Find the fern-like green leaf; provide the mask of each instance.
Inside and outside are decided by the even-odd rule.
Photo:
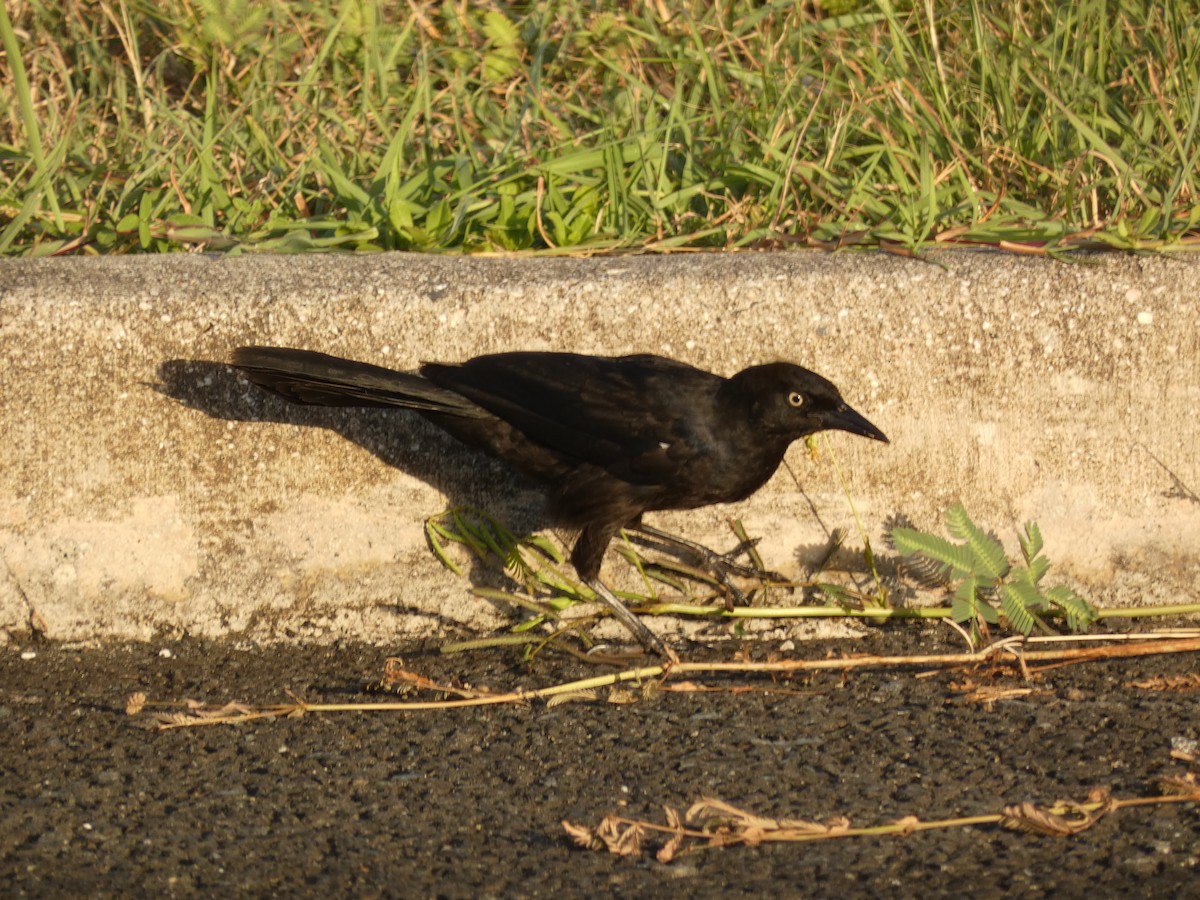
[[[581,585],[573,581],[551,567],[542,567],[532,574],[535,581],[552,590],[572,596],[581,597]]]
[[[947,511],[946,518],[947,528],[951,535],[964,541],[976,559],[976,564],[972,567],[973,571],[990,579],[998,579],[1004,577],[1011,567],[1003,547],[981,529],[972,521],[961,503],[956,503]]]
[[[1038,556],[1044,545],[1040,529],[1035,521],[1026,522],[1024,533],[1019,535],[1020,544],[1025,562],[1031,568],[1034,559]]]
[[[1032,586],[1020,579],[1012,582],[1003,584],[1000,589],[1001,608],[1011,628],[1025,635],[1031,634],[1036,622],[1030,608],[1042,600]]]
[[[976,617],[976,606],[971,602],[960,598],[956,595],[952,600],[951,605],[951,617],[954,622],[962,624],[974,621]]]
[[[553,541],[543,536],[534,534],[525,539],[525,543],[527,543],[557,564],[561,565],[564,561],[564,557],[561,551]]]
[[[1074,632],[1082,632],[1095,622],[1098,616],[1095,608],[1086,600],[1069,587],[1058,585],[1044,591],[1044,596],[1053,604],[1061,609],[1067,617],[1068,627]]]
[[[1007,583],[1020,592],[1021,601],[1032,611],[1039,612],[1046,612],[1050,606],[1048,599],[1042,593],[1033,577],[1035,573],[1031,569],[1021,568],[1014,568]]]
[[[1051,566],[1047,557],[1043,555],[1036,555],[1033,559],[1028,561],[1028,570],[1030,579],[1034,585],[1039,583]]]
[[[998,624],[998,618],[995,609],[981,599],[979,592],[979,583],[975,575],[968,575],[960,584],[956,591],[952,600],[951,614],[954,621],[961,623],[974,622],[978,617],[991,624]]]
[[[487,544],[479,537],[460,509],[449,510],[449,515],[452,523],[455,539],[467,546],[473,553],[481,559],[486,558],[488,550]]]
[[[462,576],[462,569],[447,553],[444,546],[439,538],[445,537],[444,530],[432,519],[428,519],[425,525],[426,536],[433,553],[442,564],[456,575]]]
[[[546,616],[536,616],[524,621],[523,621],[512,627],[512,632],[518,634],[530,631],[539,626],[546,621]]]
[[[474,537],[481,542],[494,554],[505,562],[506,566],[514,566],[514,556],[516,552],[516,538],[493,521],[481,520],[470,522],[469,526]]]
[[[968,547],[953,543],[939,536],[908,528],[894,528],[891,533],[893,544],[902,555],[909,556],[918,553],[948,567],[956,577],[962,577],[975,571],[976,559]]]

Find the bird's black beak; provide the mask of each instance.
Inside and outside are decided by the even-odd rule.
[[[842,430],[854,434],[888,443],[889,441],[885,434],[857,411],[843,403],[831,412],[822,414],[820,418],[824,429]]]

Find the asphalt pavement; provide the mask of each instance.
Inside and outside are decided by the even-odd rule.
[[[662,823],[666,805],[682,812],[701,797],[714,797],[760,815],[873,825],[913,816],[925,821],[999,813],[1008,804],[1087,798],[1097,788],[1119,798],[1157,796],[1164,778],[1183,779],[1199,768],[1186,757],[1200,735],[1196,652],[1062,666],[1023,674],[1013,665],[987,664],[941,672],[918,665],[784,677],[740,674],[687,678],[698,690],[639,690],[560,704],[532,703],[454,710],[325,713],[160,731],[155,718],[189,699],[208,703],[379,702],[400,696],[379,686],[388,656],[441,683],[499,690],[543,686],[613,670],[551,652],[526,665],[509,650],[442,655],[428,645],[243,646],[185,639],[81,649],[47,643],[12,644],[0,651],[0,875],[10,896],[328,896],[332,897],[773,896],[1194,896],[1200,849],[1200,804],[1153,805],[1116,811],[1074,837],[1054,837],[988,825],[947,827],[913,834],[699,849],[664,865],[654,857],[664,838],[647,832],[642,851],[627,857],[576,846],[561,822],[595,828],[608,813]],[[874,629],[857,641],[817,641],[794,648],[731,642],[689,648],[685,659],[824,658],[834,654],[942,654],[964,649],[950,630],[908,625]],[[146,695],[143,711],[128,716],[127,703],[137,692]]]

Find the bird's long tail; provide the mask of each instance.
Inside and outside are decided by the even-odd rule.
[[[326,406],[400,407],[474,418],[488,416],[486,412],[459,394],[437,386],[418,374],[402,372],[305,350],[285,348],[249,346],[235,349],[230,362],[251,381],[295,403]]]

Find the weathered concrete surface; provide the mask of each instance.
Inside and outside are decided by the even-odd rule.
[[[459,259],[403,255],[228,258],[189,256],[0,262],[0,423],[7,442],[0,469],[0,626],[20,631],[36,614],[54,638],[144,637],[161,630],[217,635],[391,638],[463,624],[486,631],[507,619],[434,561],[424,541],[423,519],[453,503],[489,504],[520,524],[537,524],[536,494],[509,486],[502,467],[478,460],[407,412],[300,410],[267,397],[212,363],[243,342],[308,347],[406,369],[421,359],[457,360],[483,352],[554,347],[592,353],[658,352],[728,374],[754,362],[783,357],[814,368],[838,383],[848,400],[891,436],[890,447],[840,434],[830,437],[865,526],[875,535],[893,512],[930,527],[954,499],[1007,539],[1026,518],[1041,523],[1056,570],[1094,600],[1106,604],[1200,600],[1200,338],[1196,267],[1188,261],[1106,256],[1081,265],[981,253],[941,254],[933,264],[884,256],[793,253],[538,261]],[[658,516],[654,521],[702,540],[727,543],[724,515],[741,515],[771,566],[796,569],[796,549],[820,543],[827,529],[853,521],[827,454],[812,462],[799,446],[788,458],[804,494],[786,471],[737,508]]]

